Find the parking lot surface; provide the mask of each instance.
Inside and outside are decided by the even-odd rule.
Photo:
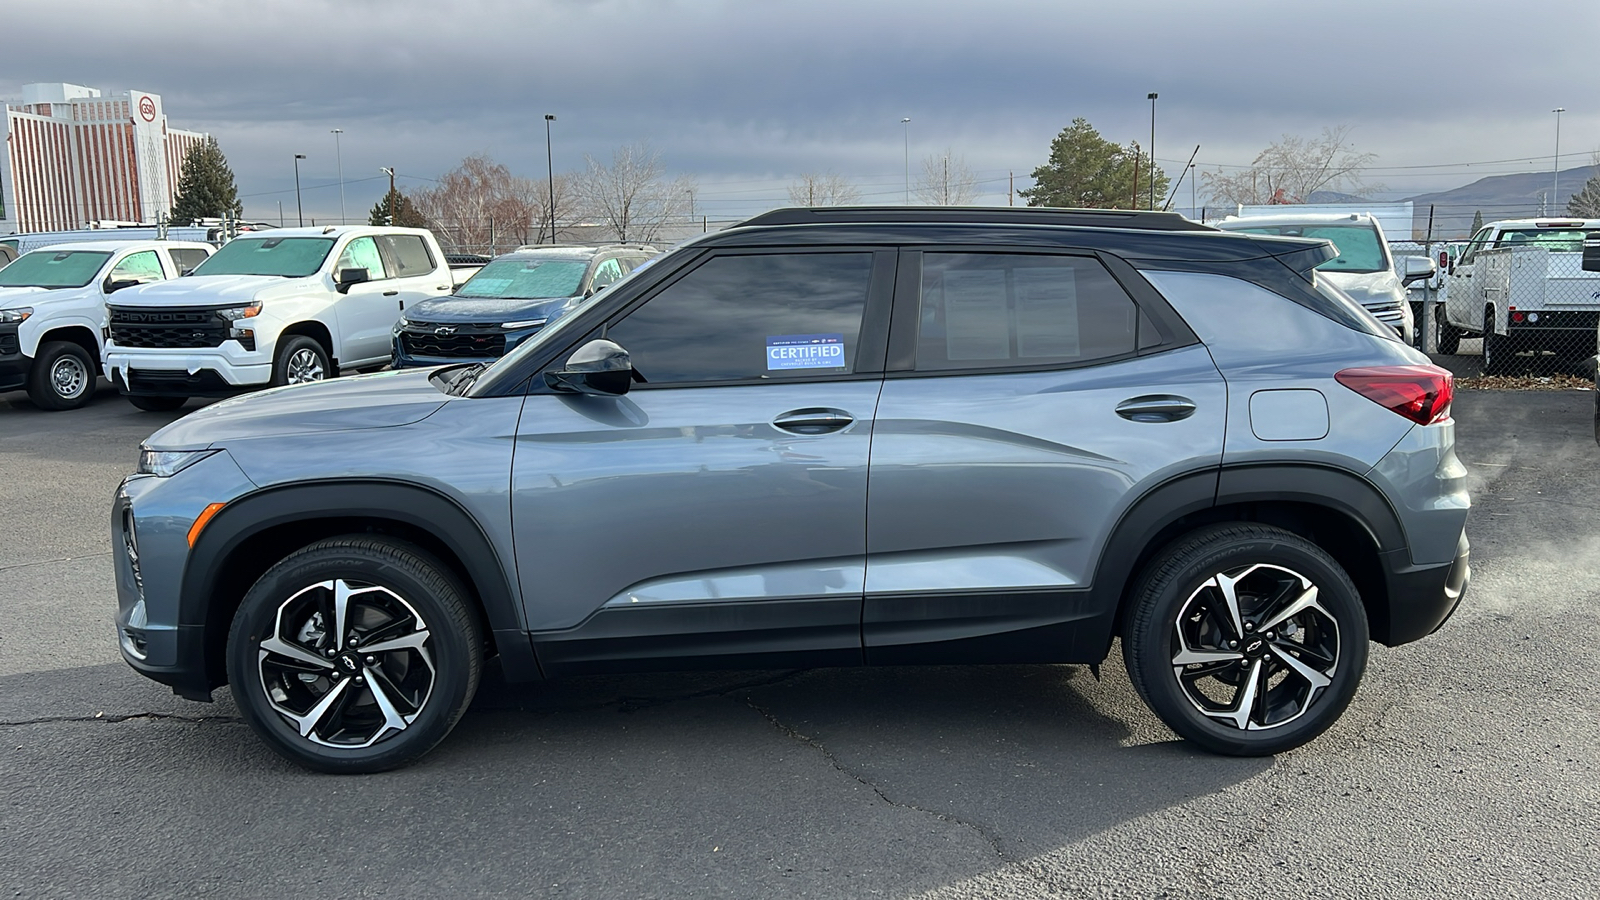
[[[241,723],[225,689],[211,705],[184,702],[124,666],[114,648],[108,500],[144,436],[178,414],[139,413],[105,388],[85,410],[46,415],[15,393],[0,399],[0,793],[0,896],[55,896],[1044,897],[1558,897],[1591,895],[1600,865],[1596,671],[1600,671],[1600,483],[1591,392],[1465,392],[1456,398],[1458,452],[1473,474],[1473,582],[1463,609],[1432,638],[1394,650],[1376,646],[1356,700],[1331,732],[1292,754],[1250,760],[1209,756],[1175,740],[1136,697],[1115,653],[1097,680],[1085,667],[1050,666],[788,671],[588,678],[509,688],[491,678],[454,734],[417,766],[374,777],[313,776],[278,759]]]

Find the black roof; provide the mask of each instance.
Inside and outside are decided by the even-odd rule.
[[[1044,225],[1167,231],[1215,231],[1210,227],[1191,221],[1176,213],[1132,210],[1052,208],[1046,207],[852,207],[786,208],[763,213],[743,222],[739,226],[766,226],[815,224],[922,223]]]

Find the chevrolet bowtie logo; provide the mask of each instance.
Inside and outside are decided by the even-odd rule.
[[[446,337],[454,334],[456,330],[456,326],[446,325],[442,325],[435,328],[434,332],[436,336]]]

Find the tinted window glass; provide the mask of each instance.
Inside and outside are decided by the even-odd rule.
[[[189,248],[177,248],[168,250],[180,273],[192,270],[207,259],[208,255],[204,250]]]
[[[422,237],[417,235],[391,235],[380,238],[387,246],[396,265],[395,277],[409,277],[429,274],[436,268],[435,263]]]
[[[195,270],[195,275],[228,275],[232,274],[299,277],[316,274],[335,243],[331,238],[266,238],[239,238],[227,243]]]
[[[873,260],[868,252],[718,256],[699,266],[608,330],[607,337],[629,350],[636,370],[652,384],[788,378],[824,374],[847,374],[853,370]]]
[[[479,298],[514,299],[548,299],[573,297],[579,293],[579,285],[589,265],[585,260],[514,257],[503,257],[487,263],[469,280],[455,291],[456,296]]]
[[[1359,273],[1385,272],[1389,268],[1383,247],[1372,227],[1365,225],[1276,225],[1229,229],[1238,233],[1293,236],[1331,241],[1339,252],[1339,256],[1322,263],[1318,268],[1327,271]]]
[[[163,280],[165,277],[157,252],[152,250],[130,254],[115,265],[107,278],[111,281],[136,281],[142,283]]]
[[[596,291],[603,289],[621,278],[623,271],[618,260],[614,258],[602,262],[598,267],[591,283],[591,288]]]
[[[0,271],[0,287],[16,287],[23,286],[51,288],[83,287],[91,281],[112,254],[102,251],[62,251],[40,250],[25,254]]]
[[[386,277],[384,264],[374,239],[370,237],[361,237],[351,241],[341,253],[334,270],[336,277],[338,272],[351,268],[366,268],[370,280],[379,280]]]
[[[1138,308],[1096,259],[1042,255],[925,253],[923,257],[922,292],[916,369],[923,371],[1069,364],[1133,353],[1136,348]]]

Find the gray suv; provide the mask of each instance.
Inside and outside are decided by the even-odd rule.
[[[468,707],[488,658],[512,681],[637,670],[975,663],[1102,663],[1117,638],[1136,689],[1174,731],[1213,752],[1255,756],[1295,748],[1333,725],[1358,687],[1371,639],[1394,645],[1428,636],[1455,610],[1468,581],[1466,472],[1453,453],[1452,380],[1315,271],[1334,252],[1326,241],[1221,233],[1169,214],[1071,210],[861,208],[776,211],[693,241],[595,295],[494,363],[386,373],[279,389],[202,408],[151,436],[115,497],[112,519],[121,653],[135,669],[196,700],[229,683],[242,714],[273,749],[314,770],[367,773],[410,762],[442,740]]]

